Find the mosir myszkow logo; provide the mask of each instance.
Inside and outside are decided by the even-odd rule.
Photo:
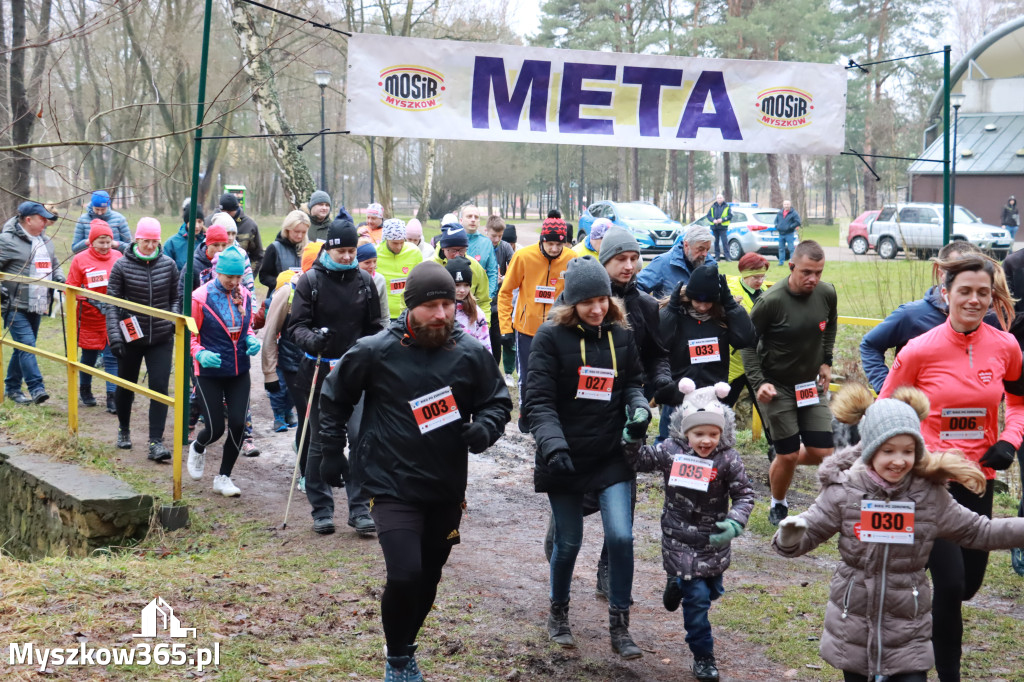
[[[441,106],[440,99],[445,88],[443,75],[426,67],[411,65],[397,65],[381,71],[378,86],[382,88],[381,101],[394,108],[408,110],[431,110]]]
[[[757,94],[754,106],[760,109],[759,122],[766,126],[781,129],[800,128],[811,124],[811,115],[814,108],[812,96],[807,92],[793,88],[780,88],[763,90]]]
[[[183,642],[162,641],[157,643],[140,642],[130,647],[100,647],[88,646],[84,638],[76,648],[41,647],[32,642],[12,642],[9,646],[9,665],[38,666],[39,673],[61,666],[161,666],[190,667],[201,673],[209,665],[219,665],[219,643],[214,643],[213,648],[189,647]],[[158,596],[143,608],[141,615],[141,632],[131,635],[136,639],[157,639],[165,636],[171,639],[196,639],[196,628],[183,627],[168,603]]]

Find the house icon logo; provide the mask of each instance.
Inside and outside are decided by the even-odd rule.
[[[165,632],[172,638],[179,638],[196,637],[196,628],[185,628],[181,627],[179,619],[174,615],[172,607],[162,598],[158,596],[147,605],[141,612],[141,633],[133,634],[133,638],[154,638],[158,636],[158,632]]]

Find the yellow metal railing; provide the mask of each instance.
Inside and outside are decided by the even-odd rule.
[[[78,435],[78,373],[83,372],[173,408],[172,464],[173,474],[173,501],[181,500],[182,472],[182,446],[185,436],[186,416],[184,412],[185,383],[188,354],[184,352],[187,332],[199,333],[192,317],[153,308],[122,299],[57,282],[0,272],[0,280],[42,286],[63,292],[65,297],[66,339],[64,356],[8,339],[6,335],[0,336],[0,367],[3,367],[3,346],[9,346],[66,365],[68,384],[67,397],[68,429],[74,435]],[[78,361],[77,301],[79,297],[91,299],[138,313],[172,321],[175,326],[175,343],[173,385],[175,397],[157,392]],[[4,398],[0,392],[0,402]]]
[[[838,324],[848,325],[872,328],[880,324],[883,320],[870,318],[848,317],[840,316],[837,318]],[[752,440],[759,440],[762,436],[763,428],[759,412],[754,404],[752,410],[751,420]],[[829,392],[835,392],[839,390],[841,384],[830,383]],[[756,396],[751,396],[753,402],[756,403]]]

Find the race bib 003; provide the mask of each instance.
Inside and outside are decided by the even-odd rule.
[[[819,399],[816,381],[811,381],[798,384],[794,386],[797,406],[800,407],[819,404]]]
[[[579,369],[579,380],[576,398],[605,401],[611,400],[615,371],[611,369],[584,366]]]
[[[409,401],[421,435],[428,433],[450,423],[462,419],[450,387],[446,387],[422,397]]]
[[[675,455],[669,477],[669,486],[686,488],[706,492],[712,477],[713,466],[711,460],[689,455]]]
[[[688,341],[690,362],[694,364],[717,362],[721,360],[719,341],[717,337],[710,337],[701,339],[693,339]]]
[[[940,439],[947,440],[975,440],[984,438],[987,412],[985,408],[946,408],[941,410],[940,417]]]
[[[894,544],[912,544],[914,540],[914,524],[915,502],[893,501],[861,500],[861,518],[859,532],[861,542],[889,543]]]

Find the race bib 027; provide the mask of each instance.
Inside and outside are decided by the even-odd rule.
[[[611,400],[615,371],[611,369],[584,366],[579,369],[579,380],[576,398],[605,401]]]

